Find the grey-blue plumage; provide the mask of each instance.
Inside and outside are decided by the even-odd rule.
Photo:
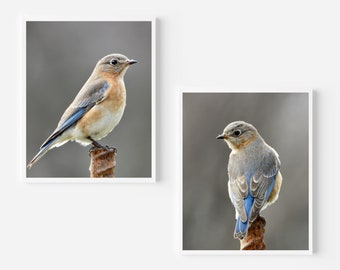
[[[224,139],[232,150],[229,157],[228,168],[228,188],[229,196],[235,208],[236,214],[235,238],[243,239],[247,233],[248,227],[266,207],[277,200],[282,181],[282,177],[280,171],[281,164],[277,152],[264,141],[254,126],[243,121],[237,121],[230,124],[226,127],[221,135],[217,136],[218,139]]]

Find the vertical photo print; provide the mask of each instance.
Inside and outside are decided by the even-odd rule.
[[[311,180],[312,148],[312,95],[312,91],[298,92],[289,91],[283,92],[182,92],[182,99],[182,223],[182,251],[187,252],[204,251],[208,252],[221,251],[271,250],[293,252],[310,253],[312,249],[312,216]]]
[[[155,180],[155,81],[155,20],[99,21],[51,21],[26,19],[24,23],[24,44],[23,63],[24,91],[25,160],[24,168],[27,182],[69,181],[85,181],[93,182],[93,178],[105,178],[105,181],[126,182],[149,182]]]

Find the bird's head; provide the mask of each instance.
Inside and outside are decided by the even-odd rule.
[[[125,56],[121,54],[111,54],[106,56],[99,60],[96,66],[96,70],[100,72],[108,74],[112,76],[119,77],[123,77],[126,71],[130,65],[137,63],[137,61],[132,59],[129,59]]]
[[[224,139],[225,141],[232,150],[236,150],[241,148],[247,145],[256,139],[256,138],[260,138],[260,136],[257,131],[256,128],[252,125],[243,121],[237,121],[231,123],[227,125],[222,134],[219,135],[215,138],[220,139]]]

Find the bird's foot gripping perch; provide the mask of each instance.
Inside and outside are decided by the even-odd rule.
[[[117,153],[117,148],[106,145],[106,146],[101,145],[101,144],[89,137],[89,140],[93,141],[92,142],[92,146],[89,150],[89,154],[91,155],[91,151],[92,152],[96,150],[101,149],[105,150],[109,152],[113,151],[113,152]]]
[[[116,155],[118,151],[117,148],[109,146],[105,145],[107,146],[101,146],[103,145],[97,146],[98,145],[93,145],[89,150],[89,154],[90,156],[92,152],[100,150],[107,152],[114,152]]]

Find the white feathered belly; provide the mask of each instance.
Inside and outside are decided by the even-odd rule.
[[[121,119],[125,108],[125,104],[117,109],[115,113],[100,104],[95,105],[88,113],[98,117],[93,117],[94,121],[90,121],[92,120],[89,116],[88,119],[80,119],[84,121],[81,125],[77,125],[73,130],[73,136],[74,140],[84,145],[87,145],[93,142],[87,138],[90,137],[95,140],[99,140],[107,135],[117,126]]]

